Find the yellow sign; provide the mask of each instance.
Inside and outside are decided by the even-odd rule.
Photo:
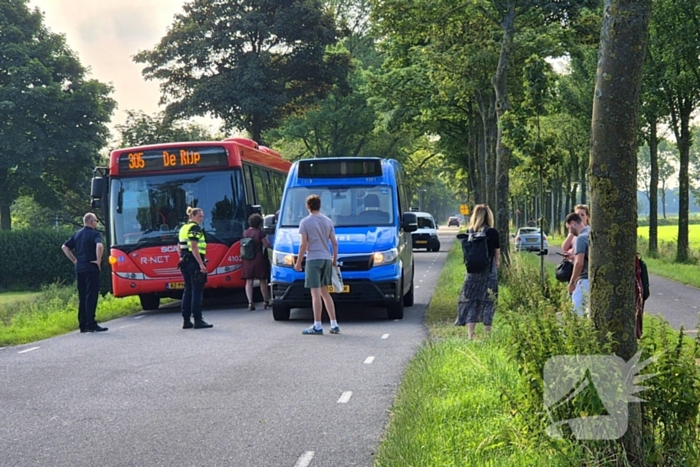
[[[460,206],[460,214],[465,215],[469,215],[470,213],[469,205],[463,204],[461,205]]]

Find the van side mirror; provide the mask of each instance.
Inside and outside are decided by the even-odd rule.
[[[409,212],[404,212],[402,217],[401,228],[406,232],[415,232],[418,228],[417,217],[415,213]]]
[[[277,218],[275,214],[265,215],[263,222],[263,228],[264,232],[268,235],[274,235],[276,228]]]

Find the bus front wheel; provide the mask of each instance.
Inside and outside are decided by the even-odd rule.
[[[141,305],[144,310],[155,310],[159,308],[160,302],[160,297],[154,294],[141,294],[139,296]]]

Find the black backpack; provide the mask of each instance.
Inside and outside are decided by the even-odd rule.
[[[481,232],[474,232],[471,230],[465,234],[459,234],[457,237],[460,241],[462,245],[464,265],[465,263],[468,273],[481,273],[490,270],[492,259],[489,254],[488,243],[486,233],[489,229],[488,227]]]
[[[244,236],[240,241],[240,255],[242,259],[247,260],[252,260],[256,258],[255,244],[253,238]]]

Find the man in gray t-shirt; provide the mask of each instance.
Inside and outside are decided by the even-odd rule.
[[[330,333],[335,334],[340,333],[336,318],[334,303],[328,287],[332,284],[332,268],[337,265],[338,248],[332,221],[320,212],[321,200],[318,195],[310,195],[305,202],[310,215],[301,220],[299,227],[301,242],[299,252],[294,267],[295,271],[301,271],[303,258],[306,253],[305,282],[305,287],[310,288],[314,318],[314,325],[302,332],[307,335],[322,335],[322,312],[324,303],[330,319]],[[329,250],[329,241],[331,246]]]
[[[574,263],[572,275],[568,285],[568,291],[571,295],[575,311],[582,316],[588,307],[589,284],[588,277],[588,258],[589,236],[590,228],[584,225],[582,220],[577,213],[570,213],[565,220],[565,224],[571,234],[575,236],[574,243]]]

